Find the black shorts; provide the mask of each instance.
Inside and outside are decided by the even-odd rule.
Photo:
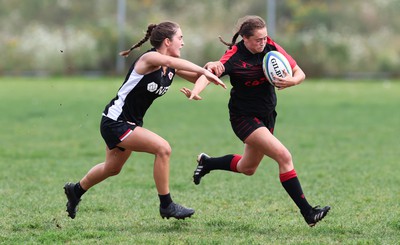
[[[244,142],[247,137],[253,132],[257,129],[261,127],[266,127],[272,134],[273,132],[277,114],[274,110],[269,116],[265,117],[246,116],[242,115],[230,115],[230,120],[232,128],[237,137]]]
[[[133,123],[121,121],[115,121],[112,119],[105,116],[103,116],[101,120],[100,129],[101,134],[105,142],[110,150],[116,148],[118,144],[124,140],[124,139],[138,126]],[[120,147],[119,147],[118,148],[122,150],[124,149]]]

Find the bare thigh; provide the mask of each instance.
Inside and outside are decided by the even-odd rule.
[[[152,154],[155,156],[154,162],[153,175],[157,190],[160,195],[164,195],[169,193],[169,163],[171,152],[171,148],[168,142],[164,139],[158,135],[144,128],[140,127],[136,127],[132,133],[124,140],[118,145],[128,150],[139,152],[144,152]]]
[[[140,127],[136,127],[130,135],[124,140],[117,145],[130,151],[143,152],[151,153],[152,154],[156,154],[164,150],[170,151],[170,147],[168,142],[160,136],[147,129]]]
[[[156,134],[148,130],[141,127],[137,127],[125,140],[118,144],[118,146],[126,149],[123,151],[118,148],[115,148],[111,150],[106,147],[106,151],[105,170],[113,175],[118,174],[127,160],[130,156],[132,151],[141,152],[145,152],[155,154],[159,154],[163,152],[169,152],[169,144],[162,138]]]
[[[265,127],[262,127],[255,130],[245,141],[246,145],[245,152],[246,155],[254,154],[254,156],[249,156],[248,158],[253,161],[260,161],[262,159],[261,155],[265,155],[275,160],[279,164],[280,172],[284,172],[293,169],[293,165],[291,155],[287,148]],[[251,163],[254,165],[255,163]],[[258,162],[257,167],[259,163]]]

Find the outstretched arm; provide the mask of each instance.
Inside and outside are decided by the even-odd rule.
[[[200,76],[197,73],[180,70],[177,70],[176,73],[179,76],[189,81],[189,82],[196,83]],[[216,85],[219,85],[226,89],[226,85],[221,81],[210,81],[212,82]]]
[[[202,99],[200,95],[199,95],[205,88],[210,82],[206,79],[206,77],[202,75],[197,80],[193,89],[194,90],[191,90],[185,87],[183,87],[180,91],[186,95],[189,99],[190,100],[200,100]],[[226,88],[225,84],[223,84],[223,87]]]
[[[147,74],[154,71],[156,69],[161,66],[165,66],[173,68],[177,70],[187,71],[196,73],[198,76],[203,75],[211,82],[219,84],[223,84],[223,82],[215,75],[209,71],[189,61],[182,59],[173,57],[166,55],[161,54],[157,52],[149,52],[141,56],[137,62],[135,66],[135,71],[140,74]]]
[[[189,97],[189,100],[200,100],[202,99],[200,95],[199,95],[205,88],[210,82],[204,75],[198,76],[198,74],[197,73],[179,70],[178,71],[177,69],[176,74],[185,79],[193,83],[195,83],[193,90],[191,90],[185,87],[181,88],[180,91],[185,94],[188,99]],[[214,84],[219,85],[226,89],[226,85],[222,82],[215,82],[214,80]]]

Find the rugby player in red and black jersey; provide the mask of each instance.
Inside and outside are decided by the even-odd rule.
[[[229,48],[219,61],[207,63],[205,67],[219,76],[229,75],[232,88],[230,93],[229,108],[230,120],[232,128],[237,137],[244,142],[244,151],[243,155],[231,154],[219,157],[211,157],[204,153],[200,154],[197,159],[198,164],[193,176],[194,182],[197,186],[203,177],[211,171],[216,170],[224,170],[251,175],[255,173],[264,156],[268,156],[277,162],[279,166],[279,176],[281,184],[300,210],[306,222],[311,227],[324,218],[330,209],[329,206],[321,207],[312,207],[306,199],[295,170],[291,154],[288,150],[273,134],[277,114],[275,110],[277,102],[275,87],[268,82],[263,72],[262,65],[264,55],[269,51],[276,50],[283,54],[288,60],[293,72],[292,76],[285,70],[285,78],[275,77],[275,84],[278,89],[285,89],[300,84],[305,78],[305,74],[292,57],[280,46],[268,37],[265,21],[260,16],[246,16],[238,21],[237,31],[233,37],[231,43],[227,43],[221,39]],[[239,34],[243,40],[236,43]]]

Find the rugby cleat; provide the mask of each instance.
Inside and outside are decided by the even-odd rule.
[[[163,219],[166,218],[168,219],[172,217],[178,219],[183,219],[183,220],[188,217],[191,217],[195,212],[194,210],[190,208],[186,208],[176,203],[172,202],[167,208],[161,208],[160,206],[160,214]]]
[[[68,200],[66,206],[67,207],[66,211],[68,212],[68,216],[72,219],[74,219],[78,210],[78,205],[81,200],[81,199],[77,197],[74,190],[75,184],[73,183],[66,183],[64,187],[64,191],[66,195]]]
[[[302,213],[303,216],[308,225],[311,227],[315,226],[317,222],[321,221],[327,214],[329,212],[330,208],[330,206],[326,206],[322,208],[319,207],[319,206],[315,206],[317,207],[313,207],[308,213]]]
[[[205,160],[210,158],[207,154],[203,153],[201,153],[198,155],[197,162],[198,164],[194,172],[193,179],[193,183],[194,181],[195,185],[199,185],[202,177],[211,171],[205,169],[205,164],[204,162]]]

